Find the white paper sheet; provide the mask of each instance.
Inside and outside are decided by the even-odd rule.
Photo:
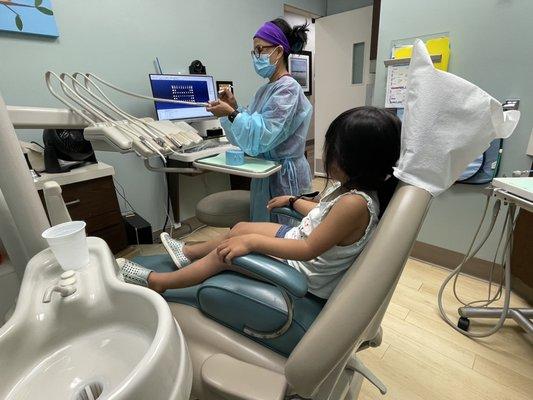
[[[450,73],[435,69],[424,43],[418,39],[415,43],[409,71],[408,88],[405,103],[405,114],[402,126],[402,138],[400,159],[393,175],[402,181],[424,189],[436,196],[448,189],[458,178],[470,162],[486,150],[493,139],[510,137],[518,122],[521,112],[513,110],[504,112],[500,102],[475,85]]]
[[[386,91],[385,108],[403,108],[406,94],[407,80],[409,65],[399,65],[397,66],[389,66],[387,69],[387,78]]]

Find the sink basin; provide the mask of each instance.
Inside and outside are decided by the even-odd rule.
[[[21,399],[88,400],[120,399],[185,400],[189,398],[192,381],[191,363],[184,337],[163,298],[151,290],[122,282],[118,276],[118,267],[106,243],[99,238],[88,238],[90,254],[90,265],[76,272],[75,293],[66,297],[54,292],[50,303],[43,303],[43,295],[48,287],[56,285],[62,272],[49,248],[31,259],[26,270],[15,311],[10,319],[0,330],[0,398],[7,400]]]

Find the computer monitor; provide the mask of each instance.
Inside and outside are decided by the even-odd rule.
[[[212,76],[204,75],[184,75],[150,74],[150,80],[153,97],[159,98],[197,102],[207,102],[216,100],[216,94],[214,80]],[[180,120],[191,121],[203,119],[210,119],[215,118],[213,114],[207,111],[205,107],[181,104],[158,102],[156,100],[155,105],[158,120]]]

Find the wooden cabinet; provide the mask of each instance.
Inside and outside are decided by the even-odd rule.
[[[523,209],[520,209],[513,235],[513,245],[511,257],[511,272],[513,275],[513,290],[533,305],[533,213]]]
[[[88,236],[94,236],[99,237],[105,240],[113,252],[116,253],[124,249],[127,245],[125,230],[116,194],[112,176],[106,176],[69,184],[62,184],[62,195],[72,220],[81,220],[85,221],[87,225],[86,229]],[[42,190],[39,190],[39,194],[43,203],[46,207]]]

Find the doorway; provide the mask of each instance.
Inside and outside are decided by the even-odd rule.
[[[345,110],[360,106],[372,104],[373,78],[370,67],[370,51],[371,43],[373,6],[368,6],[320,18],[315,23],[315,85],[314,124],[315,128],[314,143],[314,170],[316,176],[325,176],[322,155],[322,151],[326,130],[333,119]]]
[[[306,96],[315,110],[315,100],[314,89],[315,85],[314,72],[314,60],[316,48],[315,46],[316,36],[315,22],[320,16],[298,8],[286,4],[284,7],[284,18],[291,26],[298,25],[308,24],[308,40],[306,45],[303,50],[311,53],[310,62],[311,69],[309,89],[310,87],[310,93]],[[305,150],[305,155],[310,165],[312,173],[314,174],[314,167],[315,129],[315,122],[313,116],[309,127]]]

